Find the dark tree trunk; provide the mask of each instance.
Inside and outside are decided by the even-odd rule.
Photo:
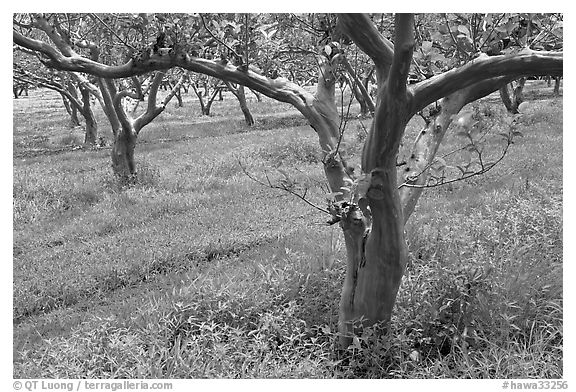
[[[133,129],[120,129],[115,138],[111,153],[112,157],[112,166],[114,174],[120,179],[121,184],[125,185],[129,185],[134,183],[136,179],[136,166],[134,158],[134,153],[137,140],[137,132]]]
[[[523,89],[525,85],[526,78],[517,79],[515,87],[512,82],[510,85],[512,88],[512,94],[510,94],[509,85],[507,84],[501,87],[499,91],[502,100],[508,112],[514,114],[519,114],[518,109],[519,105],[523,102]]]
[[[179,88],[177,92],[175,95],[176,99],[177,99],[177,103],[178,107],[183,107],[183,102],[181,92]]]
[[[80,121],[78,117],[78,111],[75,105],[71,104],[69,100],[65,95],[61,94],[63,102],[64,105],[67,112],[70,116],[70,126],[72,127],[79,126],[81,125]]]
[[[255,122],[247,104],[244,86],[240,85],[239,84],[237,91],[237,96],[239,103],[247,125],[250,126],[254,125]]]
[[[85,126],[85,137],[84,144],[92,146],[96,144],[97,139],[98,129],[97,122],[92,110],[91,109],[88,113],[84,113],[84,117],[86,125]]]
[[[555,77],[554,94],[555,96],[559,96],[560,94],[560,89],[561,77]]]
[[[353,86],[353,92],[356,99],[359,102],[360,106],[360,114],[364,116],[369,114],[370,112],[369,108],[358,86],[354,85]]]
[[[97,138],[97,131],[98,131],[96,119],[92,107],[90,97],[90,90],[81,88],[81,92],[83,103],[82,115],[85,121],[85,137],[84,144],[92,146],[96,144]]]
[[[13,90],[14,98],[18,99],[22,94],[24,91],[25,96],[28,96],[28,85],[13,85]]]
[[[70,101],[66,96],[62,95],[65,106],[71,118],[71,126],[79,126],[80,122],[78,116],[78,108],[73,104]],[[68,81],[65,87],[68,92],[73,98],[77,99],[78,97],[77,89],[72,82]]]

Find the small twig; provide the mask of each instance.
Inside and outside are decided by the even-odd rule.
[[[274,189],[279,189],[287,192],[297,197],[303,201],[310,206],[322,212],[327,214],[332,215],[328,210],[321,207],[309,201],[306,197],[308,190],[307,188],[304,189],[304,193],[302,195],[289,188],[284,185],[277,185],[273,184],[269,177],[267,172],[265,172],[267,183],[265,183],[252,175],[248,171],[242,163],[239,157],[238,159],[239,165],[246,176],[255,182],[266,187]]]
[[[456,178],[446,181],[442,177],[442,181],[432,184],[427,183],[422,185],[412,184],[405,182],[401,184],[398,188],[399,189],[403,187],[418,188],[431,188],[439,186],[445,185],[459,181],[465,180],[475,176],[481,175],[489,171],[501,161],[506,155],[509,148],[512,143],[512,139],[508,139],[507,144],[504,149],[501,156],[495,161],[487,165],[484,164],[480,157],[480,162],[479,162],[481,169],[475,172],[473,172],[467,175],[464,173],[462,177]],[[477,150],[480,156],[481,156],[481,152]]]
[[[97,14],[93,13],[89,14],[94,18],[95,18],[103,25],[115,36],[119,39],[120,43],[121,42],[128,47],[134,50],[135,48],[131,45],[128,43],[116,33],[114,29],[113,29],[104,22]]]

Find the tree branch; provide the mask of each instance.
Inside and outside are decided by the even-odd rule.
[[[403,98],[406,94],[406,86],[408,77],[414,48],[415,44],[413,28],[414,24],[414,14],[395,14],[395,47],[393,60],[388,77],[388,84],[387,89],[389,94],[396,96],[398,98]]]
[[[351,84],[351,88],[357,87],[361,93],[363,98],[371,113],[373,114],[375,110],[375,106],[373,101],[369,94],[364,85],[358,78],[356,73],[345,56],[342,56],[341,62],[344,66],[347,72],[353,80],[353,84]]]
[[[386,76],[391,65],[394,55],[394,45],[379,32],[374,24],[366,14],[341,14],[338,19],[341,26],[346,35],[350,37],[360,49],[370,57],[376,65],[378,78],[383,80]]]
[[[158,72],[154,77],[151,85],[149,89],[148,102],[146,112],[142,114],[137,118],[133,122],[136,133],[139,133],[142,128],[154,120],[159,115],[163,112],[166,106],[175,95],[177,91],[185,80],[185,75],[181,75],[179,80],[164,99],[160,105],[157,105],[157,93],[165,74],[164,72]]]
[[[524,50],[516,55],[487,56],[483,55],[461,67],[423,81],[413,85],[412,90],[414,98],[412,113],[416,113],[431,103],[456,91],[486,79],[502,76],[515,78],[532,75],[546,75],[561,76],[563,72],[563,52],[549,52]]]

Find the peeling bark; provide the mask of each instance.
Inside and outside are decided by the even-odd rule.
[[[406,223],[412,214],[428,180],[429,173],[428,169],[433,162],[439,147],[445,136],[454,116],[467,104],[498,90],[499,86],[506,85],[510,78],[501,77],[486,80],[458,91],[438,101],[434,108],[433,112],[427,119],[427,123],[417,136],[412,148],[405,167],[402,173],[403,185],[399,190],[403,209],[404,220]]]
[[[251,127],[255,122],[247,104],[245,93],[245,89],[243,85],[239,85],[235,86],[230,83],[226,83],[228,88],[238,100],[240,108],[244,116],[246,124]]]
[[[379,89],[375,115],[364,149],[362,159],[362,170],[366,186],[358,201],[359,205],[365,205],[364,219],[372,222],[362,236],[364,242],[360,242],[359,230],[351,230],[352,227],[366,227],[358,224],[361,220],[353,217],[355,226],[348,226],[345,220],[342,225],[347,241],[347,255],[348,259],[346,281],[342,296],[339,322],[340,330],[340,344],[345,348],[350,342],[350,333],[358,319],[366,326],[389,321],[406,264],[407,248],[404,233],[403,213],[397,186],[396,158],[402,136],[409,117],[409,109],[411,105],[411,94],[407,91],[406,84],[415,41],[412,34],[413,18],[412,14],[396,14],[396,37],[395,52],[384,88]]]

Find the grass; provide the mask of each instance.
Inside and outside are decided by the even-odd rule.
[[[268,100],[250,102],[257,125],[248,130],[236,103],[229,97],[215,104],[211,118],[201,117],[196,103],[188,97],[183,108],[169,107],[162,117],[142,131],[137,149],[140,183],[121,190],[110,173],[109,149],[81,150],[60,149],[82,138],[81,129],[66,129],[67,115],[56,96],[35,90],[28,99],[14,100],[13,236],[14,272],[14,378],[562,378],[563,359],[562,226],[562,99],[546,95],[532,102],[520,125],[522,133],[503,162],[484,176],[426,191],[406,228],[409,242],[409,264],[400,290],[390,333],[382,337],[377,326],[366,330],[345,353],[335,349],[339,294],[344,274],[345,247],[338,227],[325,227],[326,217],[290,196],[255,184],[243,172],[238,160],[255,176],[281,178],[277,167],[313,184],[323,180],[314,133],[289,106]],[[347,140],[351,162],[358,162],[361,125],[352,119]],[[101,113],[97,112],[101,136],[110,138]],[[484,104],[498,112],[501,103],[489,97]],[[324,196],[319,189],[310,197],[321,205]],[[416,133],[420,122],[413,120],[406,133]],[[447,140],[447,149],[460,142],[456,138]]]

